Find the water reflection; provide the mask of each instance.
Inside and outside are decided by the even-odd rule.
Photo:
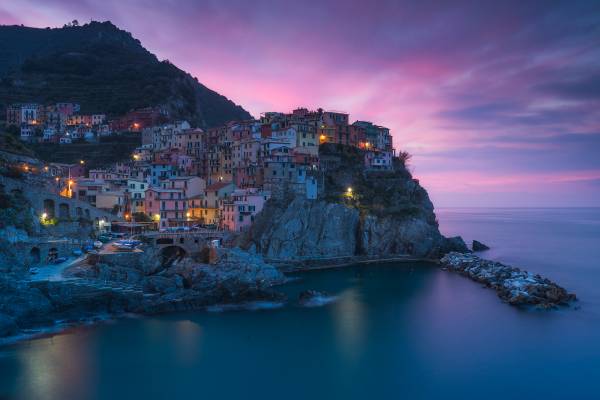
[[[366,331],[366,311],[360,291],[357,288],[353,287],[342,292],[332,308],[333,315],[337,340],[336,342],[342,354],[348,362],[358,362],[363,349]]]
[[[199,361],[202,342],[202,328],[196,323],[189,320],[182,320],[174,323],[175,338],[174,343],[175,348],[174,348],[177,361],[184,366],[188,366]]]
[[[23,371],[18,380],[17,385],[19,398],[28,399],[63,398],[91,398],[94,391],[95,383],[92,377],[96,375],[94,369],[95,361],[90,353],[93,349],[84,334],[80,333],[64,335],[32,342],[25,351],[19,352],[18,358]]]

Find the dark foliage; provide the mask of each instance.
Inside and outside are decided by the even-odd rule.
[[[81,103],[83,113],[105,113],[111,116],[120,116],[131,110],[151,106],[162,106],[169,110],[173,118],[186,119],[198,126],[207,127],[221,125],[231,120],[251,118],[249,113],[226,98],[198,83],[196,79],[167,61],[160,61],[127,32],[120,30],[109,22],[93,22],[82,26],[69,26],[59,29],[41,29],[13,26],[0,27],[0,111],[9,104],[19,102],[37,102],[46,104],[65,101]]]

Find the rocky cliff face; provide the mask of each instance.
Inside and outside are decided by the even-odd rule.
[[[461,238],[448,239],[440,234],[432,203],[425,189],[412,177],[403,164],[397,161],[392,171],[382,172],[364,171],[361,151],[351,147],[321,146],[320,152],[333,166],[326,169],[321,179],[324,183],[319,200],[308,200],[300,196],[288,195],[282,198],[270,200],[248,233],[240,238],[240,246],[257,252],[270,259],[298,259],[360,255],[376,257],[384,257],[396,255],[410,255],[418,257],[438,258],[451,250],[466,251],[466,247]],[[350,195],[347,190],[348,186],[353,189]]]
[[[253,227],[253,237],[250,246],[268,258],[283,260],[293,258],[310,258],[326,256],[346,256],[357,252],[357,227],[359,223],[359,213],[356,209],[352,209],[339,204],[329,203],[325,201],[309,201],[297,196],[288,204],[281,202],[272,202]]]

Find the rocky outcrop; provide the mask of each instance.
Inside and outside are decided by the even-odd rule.
[[[142,306],[144,312],[159,312],[192,309],[212,304],[245,301],[256,299],[270,298],[275,295],[267,293],[271,286],[284,282],[284,275],[274,267],[264,262],[260,255],[250,254],[237,248],[229,249],[216,249],[211,264],[198,263],[188,258],[169,268],[160,267],[159,264],[151,262],[153,252],[149,249],[143,253],[130,253],[123,255],[103,255],[95,265],[78,266],[68,271],[69,276],[135,285],[147,295]]]
[[[6,278],[0,279],[0,313],[12,317],[17,324],[21,325],[22,323],[32,319],[45,319],[45,315],[52,313],[52,305],[49,299],[45,296],[36,288],[30,286],[28,282]]]
[[[269,259],[280,260],[300,260],[339,257],[366,256],[374,258],[407,255],[424,258],[437,258],[449,251],[469,251],[461,238],[447,239],[440,234],[433,205],[426,191],[410,173],[400,159],[395,159],[392,169],[385,171],[371,171],[364,168],[364,152],[354,147],[324,144],[320,146],[319,153],[323,163],[323,176],[319,178],[319,199],[310,201],[303,196],[285,192],[274,196],[260,213],[249,231],[239,238],[238,243],[245,249],[259,253]]]
[[[284,260],[289,259],[347,256],[356,254],[357,244],[357,230],[359,223],[359,210],[349,208],[341,204],[335,204],[322,201],[310,201],[298,196],[289,203],[285,202],[272,202],[253,226],[253,240],[249,243],[249,247],[267,258]]]
[[[477,241],[478,240],[473,240],[472,243],[472,250],[476,252],[479,251],[483,251],[488,250],[491,248],[481,242]]]
[[[0,279],[0,337],[15,334],[17,329],[51,326],[56,319],[75,322],[103,315],[118,315],[124,313],[151,313],[194,309],[214,304],[241,303],[258,300],[281,301],[285,296],[271,290],[271,286],[285,282],[285,276],[274,267],[264,262],[260,255],[250,254],[239,249],[229,249],[217,249],[212,264],[203,264],[187,259],[170,268],[150,268],[140,261],[149,256],[144,253],[130,253],[122,257],[101,257],[96,264],[77,265],[69,269],[66,274],[70,279],[62,281],[50,281],[28,282],[16,277]],[[131,263],[119,265],[118,260]]]
[[[440,234],[437,224],[418,215],[410,216],[361,214],[358,209],[346,204],[332,203],[322,200],[309,200],[296,195],[291,202],[276,201],[269,202],[249,232],[240,239],[240,245],[247,249],[258,253],[269,259],[286,260],[317,259],[321,257],[338,257],[363,256],[382,257],[400,255],[409,255],[426,258],[436,258],[450,251],[469,251],[461,238],[446,238]]]
[[[426,258],[438,256],[452,250],[466,250],[466,246],[460,237],[448,239],[441,235],[436,225],[432,225],[425,220],[417,217],[399,218],[393,216],[379,217],[368,215],[363,220],[359,228],[360,245],[361,253],[371,256],[382,256],[403,254]]]
[[[576,299],[575,295],[551,281],[538,275],[496,262],[479,258],[473,254],[469,254],[452,252],[444,256],[441,260],[441,264],[449,270],[462,274],[477,282],[481,283],[496,290],[499,297],[511,305],[535,305],[545,308],[553,307],[559,305],[565,305]]]
[[[298,299],[298,305],[305,307],[316,307],[325,305],[331,302],[336,300],[336,296],[332,296],[327,293],[314,290],[305,290],[299,294]]]
[[[18,327],[15,321],[12,317],[9,316],[4,314],[0,314],[0,338],[3,337],[13,335],[17,333],[18,331]]]

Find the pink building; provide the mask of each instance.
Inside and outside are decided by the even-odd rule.
[[[206,188],[206,184],[205,180],[199,177],[195,176],[182,176],[180,177],[173,177],[165,179],[160,182],[160,187],[163,189],[177,189],[182,191],[184,198],[189,198],[200,195],[204,192]]]
[[[262,211],[265,203],[270,197],[270,193],[253,188],[235,190],[229,197],[220,202],[220,208],[222,219],[222,225],[223,229],[240,232],[248,229],[254,221],[256,215]]]
[[[171,226],[175,226],[184,225],[187,219],[186,215],[187,209],[187,203],[182,189],[171,189],[151,188],[146,191],[144,203],[145,212],[151,216],[155,221],[159,221],[159,228],[165,228]]]

